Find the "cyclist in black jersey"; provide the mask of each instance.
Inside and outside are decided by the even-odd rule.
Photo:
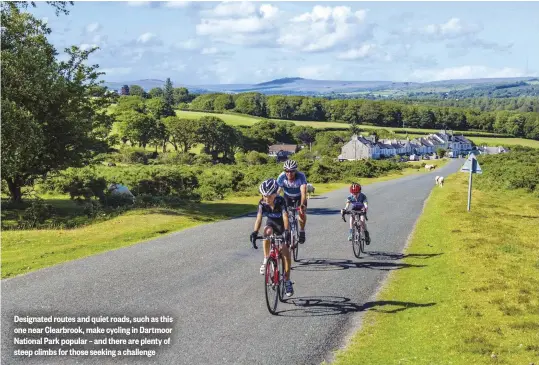
[[[267,217],[266,227],[270,226],[274,233],[284,236],[286,244],[282,246],[282,253],[284,258],[285,270],[285,289],[287,297],[293,295],[293,286],[290,277],[290,269],[291,259],[289,247],[290,237],[288,217],[285,200],[282,196],[276,195],[279,187],[275,179],[268,179],[261,184],[259,188],[262,198],[259,202],[257,216],[252,234],[250,238],[254,248],[256,249],[256,239],[262,223],[263,216]],[[263,240],[264,256],[264,260],[260,270],[260,274],[264,274],[268,256],[270,249],[269,240]],[[265,233],[267,228],[264,228]]]

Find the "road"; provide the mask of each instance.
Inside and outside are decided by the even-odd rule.
[[[23,362],[38,364],[131,364],[135,363],[170,364],[319,364],[344,344],[346,337],[356,329],[365,310],[386,304],[374,301],[376,293],[391,270],[420,270],[421,266],[409,266],[400,262],[401,253],[434,183],[434,176],[456,172],[464,160],[453,160],[439,170],[374,184],[363,188],[369,200],[369,229],[373,243],[366,247],[368,254],[360,259],[353,257],[351,245],[347,240],[348,226],[340,218],[339,211],[344,205],[347,189],[332,192],[309,201],[306,243],[300,247],[300,261],[293,266],[292,278],[295,283],[295,295],[284,304],[280,303],[278,316],[268,314],[264,298],[263,278],[259,272],[263,252],[251,248],[248,238],[254,222],[254,214],[196,227],[132,246],[70,262],[11,279],[1,280],[2,324],[2,365]],[[140,316],[165,315],[174,317],[171,345],[159,347],[154,357],[129,357],[113,358],[105,356],[69,357],[13,357],[14,315]]]

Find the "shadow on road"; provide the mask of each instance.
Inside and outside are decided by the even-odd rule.
[[[315,196],[317,197],[313,197],[309,198],[309,200],[313,199],[318,200],[327,199],[327,197],[325,196]]]
[[[399,260],[405,258],[411,257],[412,258],[425,259],[433,257],[442,255],[444,253],[424,254],[414,253],[408,254],[396,253],[392,252],[374,251],[370,251],[365,254],[377,260],[389,260],[387,261],[395,260]]]
[[[307,210],[307,214],[310,215],[333,215],[340,214],[340,209],[317,208],[309,208],[308,206]]]
[[[388,271],[396,270],[405,268],[424,267],[427,265],[418,265],[402,263],[384,262],[369,261],[361,262],[343,259],[318,259],[314,258],[312,259],[300,259],[295,266],[291,267],[291,270],[304,271],[324,271],[343,270],[356,268],[359,269],[363,268],[370,269]]]
[[[285,300],[286,304],[293,304],[295,308],[278,312],[279,316],[301,317],[340,315],[355,312],[360,312],[370,310],[385,313],[395,313],[413,308],[422,307],[427,307],[435,305],[437,303],[417,303],[397,301],[379,301],[367,302],[361,305],[351,302],[350,298],[334,296],[311,296],[307,297],[298,297]]]

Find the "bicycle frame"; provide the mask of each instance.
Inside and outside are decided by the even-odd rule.
[[[354,229],[353,230],[352,244],[353,252],[356,258],[360,258],[361,252],[365,253],[364,249],[365,241],[365,230],[361,221],[361,216],[364,215],[366,220],[368,220],[365,211],[361,210],[362,211],[346,211],[342,213],[342,218],[346,223],[345,215],[347,214],[352,216],[354,220],[353,225]]]
[[[285,288],[284,283],[285,277],[284,258],[281,252],[281,247],[285,244],[284,237],[271,232],[271,234],[264,236],[257,236],[257,239],[268,239],[270,244],[270,249],[268,259],[266,265],[266,271],[264,276],[265,282],[266,302],[268,309],[271,314],[276,314],[277,302],[280,301],[282,302],[285,294]],[[274,300],[270,300],[268,292],[272,291],[277,290],[277,296]],[[267,228],[265,228],[265,232],[267,233]],[[272,266],[273,270],[270,273]]]

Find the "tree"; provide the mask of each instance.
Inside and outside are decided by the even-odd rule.
[[[311,148],[311,144],[315,141],[316,134],[316,130],[312,127],[307,127],[297,126],[293,128],[293,133],[295,138],[301,142],[309,146],[309,150]]]
[[[120,95],[130,95],[130,90],[128,85],[123,85],[120,92]]]
[[[138,96],[142,97],[143,98],[147,98],[148,96],[148,95],[144,89],[141,86],[137,85],[131,85],[129,88],[129,95]]]
[[[215,111],[219,111],[220,112],[233,109],[235,105],[232,96],[229,94],[219,94],[214,100],[213,107]]]
[[[20,11],[29,4],[3,2],[1,16],[2,29],[1,38],[2,75],[1,82],[2,91],[1,100],[2,135],[1,142],[1,168],[2,178],[7,183],[11,199],[17,202],[22,201],[22,187],[33,185],[35,179],[45,176],[49,173],[88,162],[96,153],[104,151],[107,146],[107,141],[101,137],[111,128],[112,118],[106,114],[106,109],[110,102],[108,95],[102,88],[97,88],[99,74],[97,65],[85,66],[88,57],[96,48],[84,51],[76,47],[66,49],[69,59],[65,62],[58,62],[55,58],[57,53],[46,37],[52,32],[45,24],[28,13]],[[66,12],[62,4],[53,4],[58,12]],[[20,141],[24,135],[24,144]]]
[[[138,143],[141,147],[145,148],[152,139],[157,133],[157,127],[156,120],[152,117],[146,114],[131,110],[120,114],[117,118],[119,122],[118,130],[121,138],[129,140],[133,144]]]
[[[200,119],[200,126],[198,132],[200,143],[204,144],[204,153],[210,154],[215,162],[219,157],[219,154],[223,154],[223,160],[227,160],[232,161],[234,154],[234,148],[240,145],[241,134],[232,127],[219,118],[211,116],[205,116]]]
[[[174,96],[174,100],[176,104],[190,102],[192,99],[187,88],[181,87],[179,88],[174,88],[173,92]]]
[[[235,108],[238,112],[256,116],[266,116],[266,110],[265,99],[263,95],[259,93],[243,93],[238,96],[235,100]]]
[[[173,86],[171,81],[170,78],[167,78],[165,84],[164,90],[164,94],[163,98],[165,103],[164,116],[173,116],[175,115],[174,108],[175,106],[173,90]]]
[[[170,141],[177,152],[180,145],[185,153],[189,152],[190,148],[198,142],[199,138],[198,132],[200,124],[197,120],[185,119],[180,119],[177,117],[167,117],[162,120],[170,137]]]
[[[154,88],[152,88],[149,92],[149,96],[150,98],[154,98],[163,97],[164,96],[164,92],[162,88],[156,87]]]

